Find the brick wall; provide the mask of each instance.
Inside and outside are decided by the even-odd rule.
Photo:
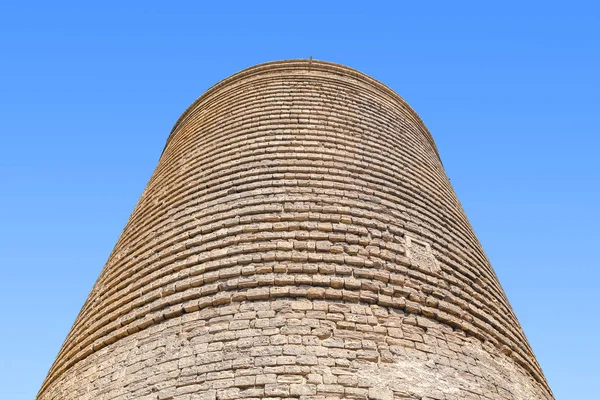
[[[393,399],[554,399],[542,372],[489,263],[447,179],[431,136],[417,114],[393,91],[361,73],[339,65],[315,61],[281,61],[249,68],[218,83],[192,104],[175,125],[155,171],[39,392],[38,399],[182,399],[294,398],[309,399],[347,398],[384,400]]]

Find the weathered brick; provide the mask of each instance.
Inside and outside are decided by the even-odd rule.
[[[518,323],[446,177],[431,135],[411,108],[389,88],[354,70],[325,62],[296,60],[272,63],[246,70],[214,86],[185,112],[172,131],[157,168],[45,380],[37,399],[233,400],[238,398],[363,399],[469,399],[550,400],[554,399]]]

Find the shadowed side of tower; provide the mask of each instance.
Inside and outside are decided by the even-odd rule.
[[[226,400],[249,398],[456,400],[461,399],[554,399],[545,378],[489,263],[447,179],[432,138],[416,113],[393,91],[369,77],[348,67],[313,60],[273,62],[246,69],[215,85],[188,108],[175,125],[157,167],[37,395],[39,400],[78,399]]]

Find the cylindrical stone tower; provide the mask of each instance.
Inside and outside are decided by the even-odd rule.
[[[263,398],[411,400],[553,399],[552,393],[498,281],[448,181],[434,143],[422,121],[400,96],[379,82],[351,68],[319,61],[298,60],[269,63],[246,69],[213,86],[184,112],[173,128],[159,163],[37,395],[39,400],[168,400]]]

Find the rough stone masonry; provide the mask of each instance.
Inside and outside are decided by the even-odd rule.
[[[368,76],[347,67],[310,59],[267,63],[246,69],[216,84],[191,105],[175,124],[157,167],[41,387],[37,400],[124,400],[343,399],[414,400],[554,399],[528,342],[446,176],[432,137],[417,114],[395,92]]]

